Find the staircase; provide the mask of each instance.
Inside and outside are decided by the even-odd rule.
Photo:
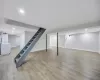
[[[14,60],[16,65],[16,68],[20,67],[23,63],[28,54],[32,49],[36,43],[45,31],[47,29],[42,28],[39,28],[39,29],[35,34],[29,41],[25,46],[19,53],[15,58]]]

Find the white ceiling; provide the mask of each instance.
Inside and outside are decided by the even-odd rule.
[[[76,27],[76,25],[88,23],[94,22],[100,20],[100,0],[5,0],[4,12],[4,16],[11,19],[20,21],[31,24],[38,26],[43,27],[47,29],[47,31],[52,31],[54,29],[63,28],[67,28],[71,26],[74,27]],[[25,12],[25,15],[23,16],[21,16],[18,12],[18,8],[24,8]]]

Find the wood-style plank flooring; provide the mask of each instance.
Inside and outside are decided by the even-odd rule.
[[[30,54],[26,60],[28,62],[18,69],[19,74],[22,76],[21,80],[100,80],[100,54],[96,53],[89,52],[76,50],[66,49],[64,49],[60,48],[59,55],[59,56],[56,55],[56,51],[54,50],[49,50],[48,52],[42,51],[37,52],[33,53]]]
[[[6,56],[0,56],[0,80],[100,80],[100,54],[94,52],[90,52],[78,50],[74,50],[70,49],[59,48],[59,56],[56,55],[56,50],[54,47],[52,50],[48,50],[48,52],[43,51],[33,52],[35,53],[30,53],[26,60],[26,63],[19,68],[17,70],[15,67],[15,63],[14,65],[13,59],[17,54],[19,50],[13,49],[11,54]]]

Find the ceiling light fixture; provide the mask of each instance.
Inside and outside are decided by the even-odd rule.
[[[18,10],[19,14],[24,15],[25,15],[25,10],[23,8],[19,8]]]

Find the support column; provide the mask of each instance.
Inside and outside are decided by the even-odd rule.
[[[47,33],[46,35],[46,53],[47,51]]]
[[[57,35],[57,57],[59,54],[58,43],[58,32]]]

